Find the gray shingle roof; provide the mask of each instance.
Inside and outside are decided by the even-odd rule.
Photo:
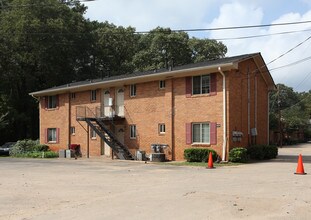
[[[31,93],[29,94],[31,95],[57,90],[64,88],[78,87],[79,86],[88,85],[96,83],[113,81],[116,80],[128,79],[140,76],[152,75],[156,75],[156,74],[168,72],[168,70],[163,68],[164,69],[152,70],[153,71],[136,72],[129,74],[120,75],[102,78],[103,79],[95,79],[76,82],[69,83],[64,85],[57,86],[47,89]],[[210,60],[202,62],[173,67],[173,71],[183,70],[201,67],[206,67],[210,66],[221,65],[229,63],[235,63],[251,58],[251,57],[260,55],[260,53],[254,53],[250,54],[246,54],[237,56],[221,58],[221,59]]]

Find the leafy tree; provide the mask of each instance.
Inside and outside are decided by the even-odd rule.
[[[7,2],[7,7],[1,9],[0,20],[0,75],[1,79],[0,86],[0,92],[7,95],[9,99],[8,104],[11,108],[10,113],[10,124],[9,128],[14,132],[14,139],[33,137],[38,136],[38,121],[37,102],[27,94],[30,92],[70,82],[87,66],[85,60],[85,52],[89,46],[89,42],[86,34],[88,30],[88,23],[83,16],[86,8],[81,6],[76,2],[70,7],[55,0],[12,0]]]
[[[189,44],[192,51],[192,59],[194,63],[201,62],[207,60],[223,58],[227,52],[227,47],[221,42],[217,42],[216,40],[204,39],[191,38],[189,41]]]
[[[270,97],[270,129],[274,130],[278,130],[279,116],[279,108],[281,112],[281,122],[283,131],[290,134],[294,131],[302,130],[307,131],[309,124],[309,120],[311,112],[310,104],[311,98],[311,90],[307,93],[300,93],[296,92],[290,87],[288,87],[282,84],[278,84],[278,91],[274,92]]]

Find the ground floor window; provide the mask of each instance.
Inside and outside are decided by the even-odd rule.
[[[70,131],[71,135],[75,135],[75,127],[73,125],[71,128],[70,126]]]
[[[56,128],[48,128],[47,131],[47,142],[54,143],[52,142],[56,143],[58,139],[57,130]]]
[[[208,123],[193,123],[192,126],[192,142],[195,143],[202,143],[209,144],[210,142],[210,124]]]
[[[91,128],[90,133],[90,138],[92,139],[96,139],[96,131],[95,130]]]
[[[159,134],[165,134],[165,125],[166,124],[162,123],[158,125]]]
[[[136,125],[130,125],[130,138],[132,139],[136,139]]]

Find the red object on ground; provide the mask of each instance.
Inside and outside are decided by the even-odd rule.
[[[209,155],[208,164],[207,168],[210,169],[215,168],[213,165],[212,151],[211,153],[210,151]]]
[[[302,159],[302,155],[300,154],[298,159],[298,163],[296,173],[295,174],[303,175],[308,174],[304,172],[304,168]]]

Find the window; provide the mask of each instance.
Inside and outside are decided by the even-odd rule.
[[[136,125],[130,125],[130,138],[132,139],[136,139]]]
[[[165,87],[165,80],[160,80],[159,83],[159,87],[160,89],[164,89]]]
[[[91,101],[96,101],[96,92],[97,94],[96,90],[91,90]]]
[[[76,96],[76,94],[75,93],[71,93],[71,99],[74,100]]]
[[[158,126],[159,134],[165,134],[165,124],[159,124]]]
[[[70,131],[71,135],[75,135],[75,127],[73,125],[71,128],[70,126]]]
[[[198,94],[206,94],[210,93],[210,75],[203,75],[201,76],[194,76],[192,81],[193,83],[192,88],[192,93],[193,95]]]
[[[58,103],[58,96],[54,95],[56,96],[47,96],[47,103],[46,101],[47,106],[45,106],[49,109],[52,109],[57,107]]]
[[[136,84],[132,84],[131,86],[130,84],[130,95],[131,97],[135,97],[136,95]]]
[[[192,126],[192,142],[195,143],[210,143],[210,124],[208,123],[193,123]]]
[[[93,129],[91,129],[90,132],[90,138],[92,139],[96,139],[96,131]]]
[[[55,128],[48,128],[47,131],[47,142],[57,142],[57,129]]]

